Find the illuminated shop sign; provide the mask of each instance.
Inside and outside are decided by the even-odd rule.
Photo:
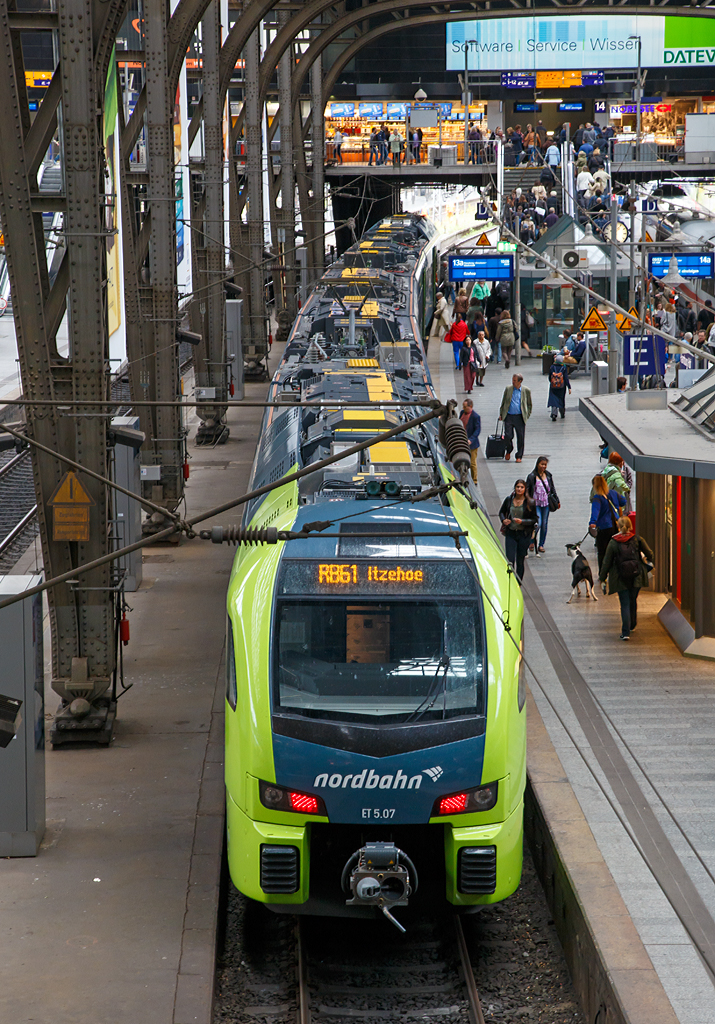
[[[446,65],[448,70],[464,71],[466,54],[468,68],[474,70],[511,71],[516,64],[525,73],[538,70],[551,70],[565,65],[575,69],[621,69],[637,67],[640,39],[642,68],[656,68],[674,64],[715,66],[715,19],[653,15],[625,16],[577,15],[573,13],[569,17],[551,16],[457,22],[446,24]]]
[[[672,111],[672,104],[660,103],[641,103],[640,106],[641,113],[646,113],[650,114],[659,113],[667,113]],[[625,114],[636,114],[638,105],[634,103],[628,104],[611,104],[609,111],[611,117],[618,116]]]

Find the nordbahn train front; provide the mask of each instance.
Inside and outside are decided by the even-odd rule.
[[[315,536],[245,553],[229,592],[229,699],[227,733],[227,797],[230,877],[241,892],[278,910],[335,915],[387,915],[409,904],[432,911],[442,903],[466,910],[502,900],[516,890],[521,872],[525,742],[524,694],[519,647],[522,613],[521,595],[483,512],[454,490],[448,504],[435,499],[414,507],[366,501],[340,501],[340,518],[331,538]],[[291,513],[292,529],[301,530],[316,516],[314,505]],[[459,550],[447,531],[466,531]]]

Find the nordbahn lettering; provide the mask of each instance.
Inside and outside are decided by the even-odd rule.
[[[364,769],[357,774],[321,773],[316,776],[313,784],[314,788],[353,789],[419,789],[423,780],[421,776],[426,775],[435,783],[443,773],[443,769],[439,766],[429,769],[425,769],[420,773],[408,777],[400,768],[395,772],[382,775],[371,769]]]

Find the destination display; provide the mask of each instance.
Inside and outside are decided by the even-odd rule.
[[[278,587],[278,594],[341,594],[439,594],[455,596],[476,594],[476,583],[467,565],[451,559],[417,561],[413,558],[404,560],[374,558],[363,559],[323,561],[319,560],[286,559],[281,570]]]
[[[449,256],[449,272],[450,280],[455,281],[467,280],[508,281],[514,280],[514,257],[509,255],[479,255],[461,257]]]
[[[679,274],[685,278],[712,278],[715,274],[715,254],[711,252],[707,253],[680,253],[676,255]],[[667,275],[673,253],[649,253],[648,258],[648,270],[651,275],[657,278],[661,278]]]
[[[448,70],[463,71],[465,67],[465,51],[469,70],[510,71],[516,65],[522,73],[565,67],[584,70],[637,68],[641,41],[640,59],[643,68],[685,65],[715,66],[715,22],[708,18],[649,15],[616,15],[609,12],[608,16],[598,15],[540,16],[452,22],[446,25],[446,65]],[[583,81],[583,85],[603,83]]]

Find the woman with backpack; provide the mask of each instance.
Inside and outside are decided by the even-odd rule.
[[[452,315],[455,320],[458,314],[459,315],[466,320],[468,307],[468,298],[466,290],[463,286],[458,292],[454,302]]]
[[[549,459],[545,456],[540,456],[537,460],[533,471],[527,476],[526,481],[527,494],[534,500],[538,526],[530,545],[530,550],[538,555],[544,552],[550,512],[560,509],[560,501],[556,492],[551,472],[547,468]]]
[[[592,492],[591,513],[588,530],[589,534],[595,538],[598,557],[598,565],[600,573],[608,544],[618,531],[618,522],[625,507],[625,498],[614,490],[609,490],[605,478],[599,474],[592,479]]]
[[[549,392],[547,406],[550,410],[551,420],[556,422],[558,412],[563,420],[565,416],[565,399],[566,389],[571,395],[571,390],[567,367],[564,362],[564,356],[558,352],[549,371]]]
[[[458,313],[448,332],[444,337],[444,341],[452,344],[456,368],[460,369],[460,353],[464,342],[469,333],[467,325],[461,314]]]
[[[603,585],[608,578],[608,589],[610,593],[618,593],[620,603],[622,626],[620,638],[625,641],[630,640],[630,632],[637,626],[637,601],[639,589],[648,585],[648,572],[653,562],[653,553],[642,537],[635,535],[631,519],[627,516],[621,516],[617,522],[618,531],[608,543],[602,564],[599,569],[599,579]]]
[[[505,498],[500,509],[501,531],[505,538],[505,551],[507,560],[514,566],[518,580],[522,581],[524,570],[524,564],[530,541],[537,522],[534,501],[527,495],[526,482],[522,479],[518,479],[511,494]]]
[[[501,349],[504,355],[504,363],[505,369],[509,369],[511,354],[513,349],[518,339],[518,332],[515,324],[508,310],[504,308],[499,320],[496,332],[495,341],[497,345],[501,345]]]

